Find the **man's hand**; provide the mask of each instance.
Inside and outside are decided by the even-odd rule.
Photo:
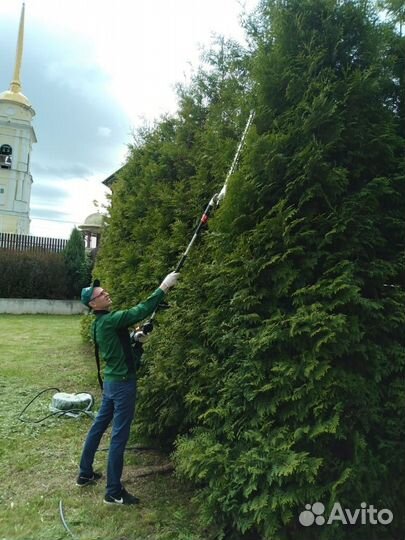
[[[149,334],[146,334],[141,330],[137,331],[135,331],[134,338],[135,341],[143,344],[144,343],[148,340],[150,336]]]
[[[161,289],[166,293],[169,289],[177,284],[177,281],[180,274],[175,272],[171,272],[165,277],[160,286]]]

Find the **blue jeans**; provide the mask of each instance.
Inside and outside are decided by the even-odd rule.
[[[112,432],[108,456],[107,479],[107,487],[106,494],[118,498],[122,488],[121,481],[123,466],[123,458],[126,444],[128,440],[132,421],[134,416],[136,396],[136,383],[133,379],[129,381],[104,382],[103,394],[101,407],[85,441],[80,463],[80,476],[91,478],[93,471],[93,461],[102,436],[113,419]]]

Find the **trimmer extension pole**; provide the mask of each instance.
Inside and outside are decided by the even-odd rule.
[[[207,206],[195,230],[192,238],[176,267],[175,272],[179,272],[183,266],[190,250],[196,239],[203,225],[206,224],[213,209],[221,203],[225,195],[228,181],[235,169],[248,132],[254,117],[254,111],[251,111],[246,125],[233,160],[225,181],[220,193],[213,196]]]
[[[203,226],[208,222],[209,216],[213,209],[217,201],[217,194],[215,194],[210,201],[201,217],[199,222],[196,228],[195,228],[193,236],[185,251],[181,257],[174,271],[179,272],[183,266],[185,262],[191,248],[197,238],[200,231]]]
[[[233,160],[230,168],[226,177],[225,182],[219,194],[217,193],[212,197],[200,219],[200,220],[194,231],[193,235],[185,251],[182,255],[174,271],[179,272],[183,266],[193,245],[199,234],[201,229],[207,222],[211,214],[215,207],[219,206],[219,205],[225,197],[228,181],[235,169],[249,129],[253,121],[255,115],[254,111],[251,111],[248,120],[241,138]],[[156,309],[152,314],[147,324],[152,322],[156,314]]]

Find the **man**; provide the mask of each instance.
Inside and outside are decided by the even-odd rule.
[[[135,362],[136,358],[131,346],[128,328],[154,312],[168,290],[177,283],[178,273],[172,272],[166,276],[157,290],[143,302],[127,310],[110,311],[112,302],[107,291],[101,288],[98,280],[94,281],[92,286],[82,289],[81,302],[92,309],[96,317],[92,330],[93,337],[105,362],[102,404],[95,420],[86,438],[80,462],[80,470],[76,484],[82,488],[100,479],[102,475],[93,470],[93,461],[102,436],[112,420],[112,432],[108,458],[106,494],[104,498],[105,503],[113,505],[133,505],[139,502],[138,498],[128,493],[121,484],[124,450],[129,437],[131,423],[134,417],[136,394]]]

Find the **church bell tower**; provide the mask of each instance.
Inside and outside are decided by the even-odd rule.
[[[37,142],[35,133],[31,124],[35,112],[26,96],[22,94],[20,78],[23,50],[25,5],[23,4],[20,19],[14,73],[9,90],[0,93],[0,232],[23,234],[29,234],[30,220],[29,216],[32,179],[30,171],[30,156],[33,143]]]

